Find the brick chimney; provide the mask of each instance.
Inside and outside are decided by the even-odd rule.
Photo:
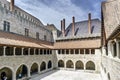
[[[65,19],[63,19],[63,36],[65,36]]]
[[[88,33],[91,34],[91,13],[89,13],[88,16]]]
[[[62,33],[63,22],[61,19],[61,31]]]
[[[72,20],[72,34],[74,37],[75,29],[75,17],[73,15]]]
[[[10,3],[10,11],[13,11],[14,9],[14,0],[11,0]]]
[[[61,28],[62,36],[65,36],[65,28],[64,30],[65,26],[65,19],[64,19],[62,20],[61,21]]]

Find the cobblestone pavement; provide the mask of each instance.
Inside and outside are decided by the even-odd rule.
[[[40,75],[35,75],[29,80],[102,80],[100,76],[100,74],[93,73],[81,71],[72,71],[58,70],[54,70]]]

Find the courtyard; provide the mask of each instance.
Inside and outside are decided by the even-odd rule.
[[[35,75],[29,80],[102,80],[100,74],[94,73],[94,72],[80,71],[73,71],[59,70],[54,70],[50,71],[40,75]]]

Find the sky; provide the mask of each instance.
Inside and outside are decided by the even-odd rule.
[[[100,20],[101,8],[101,2],[104,0],[15,0],[15,5],[16,5],[21,8],[27,12],[28,12],[39,19],[40,19],[40,20],[44,25],[49,24],[54,24],[59,30],[60,28],[60,22],[64,17],[66,21],[66,27],[72,22],[72,18],[74,15],[76,23],[78,21],[87,20],[88,18],[88,13],[91,13],[92,14],[92,18],[99,18]],[[11,0],[7,0],[9,1]]]

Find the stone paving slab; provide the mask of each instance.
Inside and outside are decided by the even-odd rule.
[[[30,80],[102,80],[100,76],[100,74],[92,73],[81,71],[72,71],[58,70],[54,70],[40,75],[33,76]]]

